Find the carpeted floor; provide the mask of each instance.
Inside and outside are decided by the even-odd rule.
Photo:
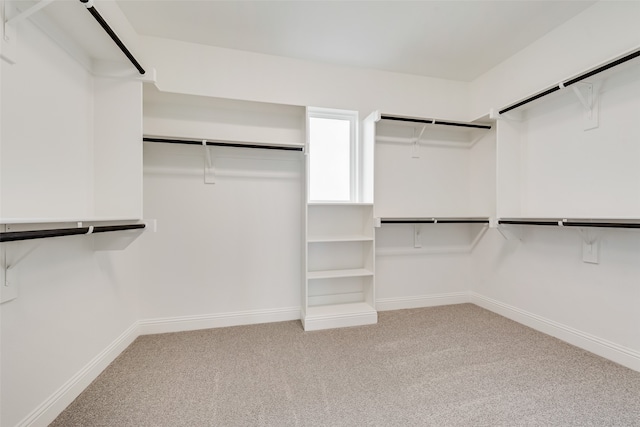
[[[51,426],[155,426],[567,426],[640,426],[640,374],[523,326],[471,304],[382,312],[377,325],[305,333],[297,321],[138,337],[54,422]]]

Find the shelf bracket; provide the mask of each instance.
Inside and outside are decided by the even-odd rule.
[[[595,232],[591,231],[587,228],[578,228],[579,232],[582,238],[582,258],[585,263],[599,264],[599,235]]]
[[[516,239],[514,240],[522,241],[522,236],[516,233],[511,229],[505,228],[504,226],[498,225],[495,227],[505,240],[510,241]]]
[[[421,232],[420,225],[416,224],[414,224],[414,248],[422,248],[420,233]]]
[[[585,82],[579,82],[571,86],[574,93],[583,107],[583,130],[588,130],[596,128],[599,126],[598,116],[599,106],[599,98],[597,95],[599,91],[600,83],[597,84]]]
[[[17,283],[13,276],[12,271],[19,263],[39,247],[41,246],[42,242],[30,242],[27,250],[10,260],[8,253],[10,247],[18,247],[26,242],[12,242],[7,245],[3,244],[2,249],[2,273],[3,275],[1,285],[2,287],[0,293],[0,304],[16,299],[18,296],[18,288]]]
[[[411,158],[420,158],[419,151],[419,147],[418,143],[424,132],[426,128],[426,125],[423,125],[421,130],[418,136],[417,137],[415,136],[416,130],[416,128],[414,128],[414,139],[412,145],[412,153]]]
[[[215,170],[213,164],[211,153],[206,140],[202,140],[202,142],[204,153],[204,184],[215,184],[216,182]]]

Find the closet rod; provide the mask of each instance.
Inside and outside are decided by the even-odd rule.
[[[80,0],[80,2],[84,4],[87,9],[120,49],[139,72],[141,75],[145,75],[145,71],[140,64],[135,58],[124,44],[96,9],[93,5],[93,0]]]
[[[423,119],[404,117],[396,116],[382,115],[381,119],[385,120],[402,121],[415,123],[419,123],[440,125],[461,127],[483,129],[491,130],[491,125],[487,125],[467,123],[462,123],[442,121],[437,120],[433,119]]]
[[[590,222],[568,221],[540,221],[518,220],[499,220],[497,224],[526,225],[558,226],[573,227],[587,227],[610,228],[640,228],[640,223],[627,223],[605,222]]]
[[[422,223],[433,224],[472,224],[474,223],[489,224],[489,219],[381,219],[381,223],[394,224],[418,224]]]
[[[222,141],[212,141],[206,140],[206,146],[222,146],[244,148],[269,149],[272,150],[299,151],[303,151],[303,147],[271,145],[246,144],[242,143],[237,143]],[[146,142],[171,143],[178,144],[197,145],[202,146],[203,142],[202,140],[191,140],[175,139],[152,137],[143,137],[143,141]]]
[[[98,233],[120,231],[138,229],[143,229],[147,226],[144,224],[130,224],[128,225],[96,226],[58,229],[37,230],[10,232],[4,232],[0,233],[0,242],[6,242],[27,240],[57,237],[74,235],[78,235]]]
[[[640,49],[622,57],[604,64],[590,71],[584,73],[539,93],[503,109],[499,111],[499,115],[515,109],[521,106],[536,100],[540,98],[560,90],[561,89],[581,81],[602,72],[636,58],[640,56]]]

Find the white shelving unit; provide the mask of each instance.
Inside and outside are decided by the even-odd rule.
[[[495,131],[490,129],[422,123],[418,121],[422,119],[407,118],[407,121],[385,119],[384,114],[375,129],[375,216],[390,218],[465,218],[494,216],[495,184]]]
[[[28,2],[9,2],[5,11],[9,18],[21,18],[5,25],[1,48],[2,64],[2,146],[0,223],[34,223],[65,222],[72,218],[82,218],[87,221],[125,218],[142,219],[142,90],[143,80],[122,53],[80,2],[43,2],[35,6]],[[37,125],[30,123],[31,117],[38,117]]]
[[[569,219],[573,218],[602,219],[640,219],[640,144],[640,130],[637,126],[640,108],[640,65],[636,60],[607,70],[499,116],[497,122],[497,217],[515,219]]]
[[[470,123],[438,124],[439,120],[401,117],[382,115],[382,120],[376,124],[375,135],[375,217],[395,221],[382,226],[376,233],[376,254],[381,255],[408,255],[442,253],[463,253],[471,251],[486,229],[488,220],[495,216],[495,132],[491,125],[486,123]]]
[[[375,309],[375,246],[373,208],[373,204],[329,203],[311,203],[307,205],[306,231],[305,280],[302,321],[306,331],[377,323],[377,313]]]
[[[160,91],[155,86],[147,85],[144,89],[144,136],[194,140],[224,141],[237,144],[254,146],[271,145],[302,149],[304,145],[304,108],[299,106],[235,100]]]

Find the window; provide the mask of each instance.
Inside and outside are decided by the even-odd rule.
[[[309,172],[308,197],[309,201],[351,202],[356,200],[357,154],[357,111],[351,111],[311,108],[307,109],[307,118],[309,151],[308,168]]]

